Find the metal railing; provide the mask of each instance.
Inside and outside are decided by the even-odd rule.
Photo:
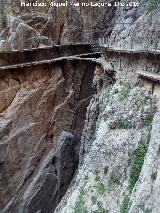
[[[145,50],[147,53],[150,49],[151,50],[156,52],[158,49],[158,44],[160,41],[160,37],[159,30],[158,32],[155,28],[154,32],[148,32],[144,38],[143,37],[140,47],[141,45],[141,49],[137,47],[139,46],[137,42],[139,38],[136,36],[136,32],[132,31],[130,33],[130,45],[129,43],[126,49],[131,50],[129,51],[136,50]],[[108,36],[103,36],[99,38],[99,46],[102,47],[108,47],[110,49],[114,48],[116,46],[116,49],[120,49],[125,50],[125,49],[122,45],[121,40],[119,40],[119,44],[117,39],[117,42],[115,39],[119,37],[115,35],[117,34],[114,31],[114,35]],[[118,44],[120,45],[118,47],[117,44]],[[144,40],[144,44],[143,42]]]

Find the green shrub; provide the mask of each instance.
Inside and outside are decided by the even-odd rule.
[[[127,213],[129,209],[129,202],[130,200],[128,196],[125,196],[124,198],[120,209],[120,213]]]
[[[148,149],[148,145],[142,137],[139,143],[138,147],[135,151],[134,154],[134,158],[132,163],[131,164],[131,169],[129,185],[130,190],[134,190],[133,189],[138,179],[144,162],[144,158],[146,154]]]
[[[105,184],[101,183],[103,182],[98,182],[96,186],[96,188],[99,194],[102,195],[106,192],[106,188]]]
[[[113,153],[111,149],[107,149],[106,148],[105,153],[107,156],[112,156]]]
[[[109,184],[110,186],[116,184],[120,184],[120,175],[115,173],[116,172],[112,172],[110,176]]]
[[[155,115],[148,115],[147,117],[143,116],[141,116],[141,120],[142,124],[148,126],[152,123],[153,117]]]
[[[103,203],[99,201],[97,204],[98,208],[98,210],[94,212],[97,213],[108,213],[109,211],[104,209],[103,207]]]
[[[105,193],[106,189],[106,188],[105,184],[101,182],[101,178],[99,174],[99,172],[100,171],[96,170],[94,172],[95,177],[95,181],[97,182],[95,186],[94,186],[97,190],[98,193],[102,195]]]
[[[83,188],[80,189],[80,194],[77,201],[76,202],[74,209],[74,213],[88,213],[88,212],[87,208],[85,204],[84,197],[85,193]]]
[[[157,9],[160,5],[160,0],[149,0],[148,11],[151,12]]]
[[[86,174],[85,178],[85,182],[86,182],[90,179],[89,178]]]
[[[106,115],[104,115],[103,118],[104,122],[108,122],[107,121],[109,117]]]
[[[130,90],[131,89],[126,89],[128,90],[122,90],[120,94],[120,101],[123,101],[128,98]]]
[[[132,125],[129,121],[125,120],[127,121],[123,121],[121,124],[120,128],[123,129],[131,129],[132,127]]]
[[[97,202],[97,197],[92,195],[91,200],[93,205],[95,205]]]
[[[95,178],[96,183],[97,182],[100,181],[100,176],[97,174]]]
[[[95,170],[94,172],[95,178],[96,183],[97,182],[100,181],[99,171],[97,170]]]

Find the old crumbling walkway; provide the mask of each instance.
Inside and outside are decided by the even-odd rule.
[[[22,64],[26,64],[34,62],[47,61],[64,57],[75,56],[79,56],[87,54],[91,54],[95,55],[96,53],[100,55],[101,51],[99,47],[95,45],[83,44],[79,44],[77,45],[72,45],[56,46],[40,48],[30,49],[18,50],[7,52],[0,52],[0,67],[5,66],[15,65]]]
[[[24,67],[41,65],[50,64],[61,61],[66,60],[89,60],[96,61],[97,58],[101,57],[102,52],[105,57],[107,62],[111,62],[111,59],[117,60],[119,65],[118,69],[122,69],[122,62],[127,59],[130,67],[134,66],[133,65],[133,61],[139,63],[144,59],[146,66],[141,70],[133,70],[140,78],[147,79],[153,82],[160,82],[160,74],[153,72],[159,70],[160,66],[160,50],[155,50],[157,51],[152,50],[138,49],[131,49],[109,48],[104,46],[100,48],[99,46],[81,44],[79,45],[75,45],[47,47],[39,49],[34,49],[8,52],[0,53],[0,70],[19,69]],[[152,68],[155,71],[151,72]],[[150,63],[150,66],[146,65]]]

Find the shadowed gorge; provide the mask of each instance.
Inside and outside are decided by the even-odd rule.
[[[29,194],[33,196],[37,187],[42,189],[42,194],[44,185],[49,187],[47,192],[48,196],[51,191],[55,191],[55,195],[52,199],[59,201],[65,192],[72,178],[76,166],[78,162],[78,156],[75,149],[79,146],[81,134],[85,118],[86,108],[93,93],[92,86],[92,81],[94,72],[95,64],[87,61],[65,60],[49,65],[39,65],[32,67],[26,67],[14,70],[1,71],[1,78],[0,82],[1,88],[0,104],[1,114],[0,122],[1,126],[0,131],[1,173],[6,182],[2,181],[0,186],[3,197],[1,197],[1,209],[4,203],[8,202],[11,196],[15,195],[15,201],[22,198],[21,196],[26,193],[25,191],[31,187]],[[26,201],[32,210],[34,201]],[[49,175],[50,171],[57,170],[55,175]],[[39,200],[40,192],[33,199]],[[53,188],[50,189],[51,180],[54,182]],[[53,201],[52,208],[57,204]],[[63,166],[65,161],[69,165]],[[34,186],[30,183],[35,180]],[[58,168],[53,164],[58,164]],[[59,182],[56,183],[57,176]],[[57,161],[53,159],[56,156]],[[43,185],[38,187],[39,183]],[[52,206],[47,207],[51,209]],[[45,207],[48,205],[46,202]],[[48,200],[47,202],[52,202]]]

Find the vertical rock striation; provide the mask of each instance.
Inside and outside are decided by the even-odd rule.
[[[95,64],[91,62],[80,60],[65,60],[55,63],[26,67],[15,70],[1,71],[0,90],[0,160],[0,208],[6,212],[33,212],[41,210],[44,212],[52,212],[61,199],[68,187],[78,162],[78,158],[80,139],[84,123],[87,106],[93,93],[92,86],[92,82]]]

